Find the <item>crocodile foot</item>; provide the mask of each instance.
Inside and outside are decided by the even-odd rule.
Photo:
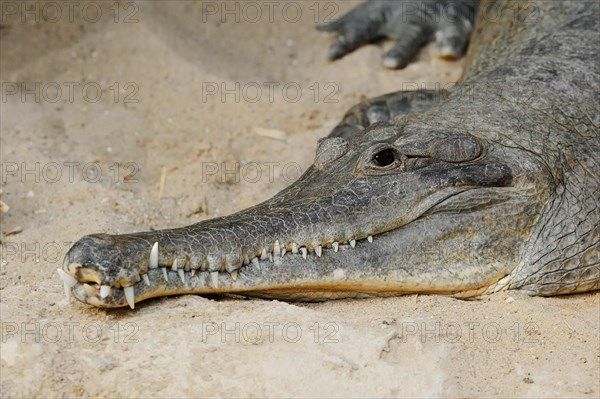
[[[320,31],[338,32],[339,36],[329,49],[327,55],[329,59],[334,60],[342,57],[365,44],[384,37],[395,39],[397,43],[384,55],[383,62],[384,66],[392,69],[403,68],[412,60],[422,46],[435,39],[438,55],[446,60],[459,58],[464,54],[469,36],[473,25],[478,4],[478,0],[425,0],[419,3],[403,0],[375,0],[361,4],[340,18],[330,23],[319,24],[315,27]]]

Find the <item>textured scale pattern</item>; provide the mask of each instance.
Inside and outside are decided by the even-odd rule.
[[[422,2],[373,0],[360,5],[338,20],[318,28],[339,34],[329,50],[329,58],[338,58],[379,37],[392,37],[397,43],[383,58],[385,67],[403,68],[427,41],[435,40],[440,57],[460,57],[470,36],[464,77],[449,91],[396,92],[380,96],[353,106],[327,138],[319,140],[315,161],[297,181],[267,201],[233,215],[208,220],[183,228],[118,235],[95,234],[81,238],[70,250],[59,273],[67,293],[88,304],[105,307],[131,306],[147,298],[188,293],[228,293],[292,300],[315,300],[422,292],[471,297],[511,288],[533,295],[559,295],[600,289],[600,52],[600,4],[596,1],[483,1],[474,23],[476,3],[468,0],[426,0]],[[440,17],[451,10],[458,13],[454,19]]]

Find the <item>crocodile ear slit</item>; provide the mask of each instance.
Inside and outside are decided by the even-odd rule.
[[[430,142],[429,151],[432,157],[439,160],[452,163],[465,162],[471,161],[479,157],[483,152],[483,145],[479,140],[472,136],[467,134],[460,134],[456,135],[453,135],[431,143]]]

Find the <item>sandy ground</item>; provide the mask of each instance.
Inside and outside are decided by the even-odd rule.
[[[253,2],[251,7],[219,2],[196,3],[189,1],[122,3],[24,3],[3,1],[0,37],[2,93],[1,112],[2,199],[12,208],[2,216],[2,245],[0,287],[2,332],[0,397],[190,397],[195,396],[292,397],[598,397],[600,393],[600,297],[599,293],[557,298],[531,298],[508,292],[469,302],[444,297],[411,295],[397,298],[335,301],[317,304],[293,304],[275,301],[219,299],[190,296],[156,299],[128,309],[106,311],[67,301],[55,272],[71,242],[90,232],[120,233],[190,224],[206,218],[228,214],[262,201],[292,182],[312,161],[317,139],[326,135],[349,107],[364,98],[404,88],[441,85],[457,80],[462,64],[434,59],[431,46],[422,51],[418,61],[399,73],[385,70],[379,62],[383,47],[372,45],[335,63],[326,62],[323,55],[331,38],[313,31],[313,24],[351,8],[352,2]]]

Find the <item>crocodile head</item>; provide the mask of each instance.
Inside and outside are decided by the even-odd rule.
[[[101,307],[116,307],[130,305],[150,297],[189,293],[236,293],[251,296],[305,300],[418,292],[433,292],[460,295],[477,295],[501,281],[516,266],[522,244],[545,196],[540,189],[540,164],[525,150],[503,146],[472,133],[449,128],[425,128],[426,123],[405,123],[376,123],[350,139],[331,137],[319,141],[315,161],[297,181],[267,201],[229,216],[204,221],[184,228],[121,235],[91,234],[75,243],[66,256],[63,269],[59,270],[67,292],[82,302]]]

